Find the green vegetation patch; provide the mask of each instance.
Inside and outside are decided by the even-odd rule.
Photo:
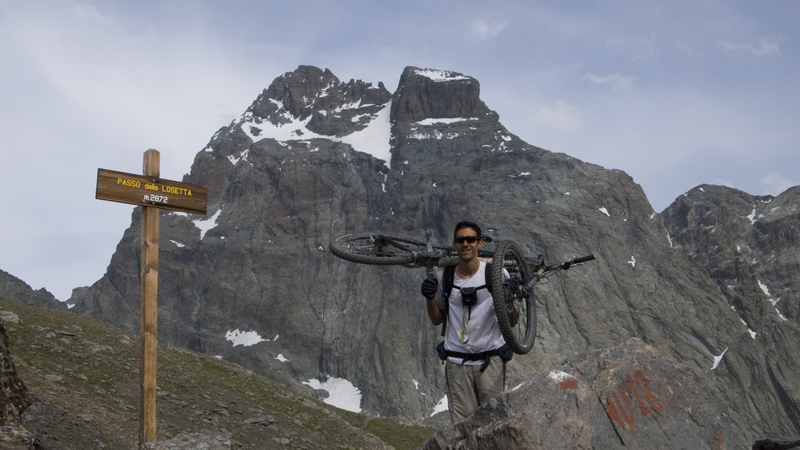
[[[364,429],[370,433],[376,436],[397,450],[412,450],[418,448],[423,441],[434,434],[436,430],[428,427],[406,424],[402,420],[383,418],[370,419]],[[423,440],[419,439],[424,436]]]
[[[36,401],[23,415],[24,425],[50,448],[69,449],[101,448],[116,449],[136,449],[138,445],[140,373],[140,344],[139,337],[90,318],[67,312],[0,302],[0,311],[8,311],[3,322],[9,334],[11,350],[20,375]],[[286,387],[232,363],[178,347],[158,346],[156,432],[160,441],[182,434],[205,430],[230,433],[236,449],[290,448],[303,449],[415,448],[436,431],[431,428],[409,425],[398,419],[372,418],[339,409],[302,395]]]

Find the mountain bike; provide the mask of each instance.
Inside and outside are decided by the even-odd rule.
[[[542,254],[534,258],[524,256],[519,246],[514,241],[504,240],[496,242],[494,251],[479,250],[478,257],[484,261],[492,263],[490,273],[494,306],[499,327],[506,342],[514,353],[525,354],[533,347],[536,331],[536,313],[532,288],[539,282],[558,272],[594,259],[593,255],[572,258],[556,265],[546,265]],[[432,245],[430,230],[427,230],[425,242],[412,238],[367,232],[342,236],[330,242],[329,249],[334,255],[348,261],[370,265],[398,265],[409,268],[425,267],[428,277],[433,277],[437,267],[442,268],[458,264],[458,257],[454,248]],[[518,312],[513,319],[507,313],[514,310]],[[484,242],[492,242],[491,238],[484,236]]]

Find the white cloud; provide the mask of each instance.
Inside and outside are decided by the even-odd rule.
[[[775,195],[776,196],[783,192],[796,184],[790,179],[786,177],[775,172],[771,172],[761,181],[766,188],[766,192],[771,195]]]
[[[534,122],[543,126],[563,131],[574,131],[581,127],[582,121],[582,116],[578,108],[562,100],[557,100],[553,106],[541,106],[534,117]]]
[[[716,178],[710,183],[716,185],[723,186],[735,189],[739,189],[735,184],[727,180]]]
[[[100,25],[105,25],[112,22],[112,17],[101,14],[97,9],[95,5],[85,4],[81,3],[81,4],[72,5],[72,11],[78,18],[85,19]]]
[[[622,75],[621,73],[616,73],[612,75],[602,76],[592,73],[588,73],[582,78],[599,85],[608,84],[613,90],[630,89],[634,77]]]
[[[496,37],[508,26],[508,22],[503,22],[493,21],[489,23],[482,19],[479,19],[472,21],[470,28],[471,28],[472,36],[478,40],[483,40]]]
[[[781,40],[774,38],[761,38],[758,45],[754,45],[750,43],[736,44],[724,41],[720,41],[719,43],[722,48],[728,51],[738,54],[749,54],[756,57],[767,56],[781,56],[781,52],[780,48]]]

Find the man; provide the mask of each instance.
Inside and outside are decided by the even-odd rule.
[[[449,292],[442,292],[447,279],[444,270],[439,271],[434,279],[427,279],[422,283],[421,293],[426,299],[428,316],[434,325],[445,323],[445,341],[436,348],[442,358],[447,360],[445,370],[450,416],[454,423],[471,415],[477,407],[500,395],[505,390],[505,363],[511,356],[498,326],[491,294],[486,286],[490,276],[486,263],[478,260],[478,251],[484,246],[480,226],[471,222],[460,222],[455,226],[453,246],[459,258],[452,279],[453,289]]]

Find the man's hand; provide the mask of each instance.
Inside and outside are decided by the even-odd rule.
[[[421,293],[426,299],[426,309],[432,324],[437,326],[443,323],[445,314],[443,310],[439,308],[434,299],[438,290],[438,279],[434,277],[435,278],[426,278],[423,282],[421,288]]]
[[[423,282],[421,286],[421,294],[427,299],[435,298],[438,287],[438,281],[436,278],[430,279],[432,278],[426,278]]]

